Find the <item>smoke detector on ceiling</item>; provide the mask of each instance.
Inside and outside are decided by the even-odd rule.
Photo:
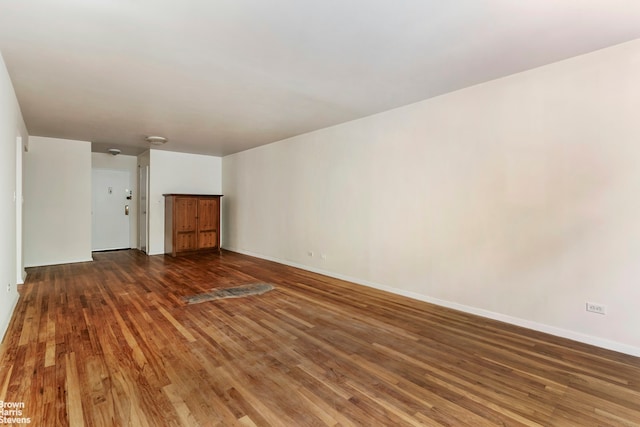
[[[161,145],[165,144],[168,140],[167,138],[159,136],[147,136],[145,139],[149,144],[154,145]]]
[[[116,148],[111,148],[106,151],[114,156],[115,156],[121,153],[121,150]]]

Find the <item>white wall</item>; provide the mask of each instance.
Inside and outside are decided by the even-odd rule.
[[[640,40],[624,44],[386,112],[223,158],[223,237],[227,248],[315,270],[433,302],[640,356],[639,309],[640,289]],[[607,305],[606,316],[585,312],[587,300]]]
[[[29,150],[24,156],[24,245],[26,266],[37,266],[87,261],[91,261],[91,147],[89,142],[39,137],[30,137]]]
[[[149,226],[149,255],[164,254],[164,199],[163,194],[172,193],[221,194],[221,169],[222,159],[218,157],[173,152],[157,150],[150,150],[150,163]]]
[[[133,192],[133,196],[131,201],[129,201],[130,211],[129,215],[130,229],[130,248],[138,248],[138,167],[137,156],[120,155],[114,156],[107,153],[97,153],[91,152],[92,169],[103,169],[123,171],[129,172],[130,180],[129,187]]]
[[[28,135],[15,94],[14,89],[1,54],[0,55],[0,202],[0,339],[4,336],[10,321],[13,311],[18,300],[17,283],[21,282],[22,270],[17,254],[20,249],[20,243],[17,237],[21,232],[21,220],[17,217],[20,207],[16,204],[20,203],[20,180],[16,173],[20,173],[17,161],[21,153],[16,151],[18,137],[25,145],[28,140]]]

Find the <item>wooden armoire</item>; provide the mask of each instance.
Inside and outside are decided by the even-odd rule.
[[[164,194],[165,200],[165,253],[174,256],[185,253],[200,251],[215,251],[220,252],[220,201],[221,195],[175,194]]]

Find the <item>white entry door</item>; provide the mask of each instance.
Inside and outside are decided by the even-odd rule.
[[[92,251],[130,248],[130,221],[129,210],[131,206],[130,180],[130,173],[126,171],[99,169],[92,169]]]

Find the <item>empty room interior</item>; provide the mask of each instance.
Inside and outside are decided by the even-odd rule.
[[[305,2],[289,0],[137,1],[5,0],[0,9],[0,424],[50,426],[640,426],[640,2],[633,0],[502,0]]]

